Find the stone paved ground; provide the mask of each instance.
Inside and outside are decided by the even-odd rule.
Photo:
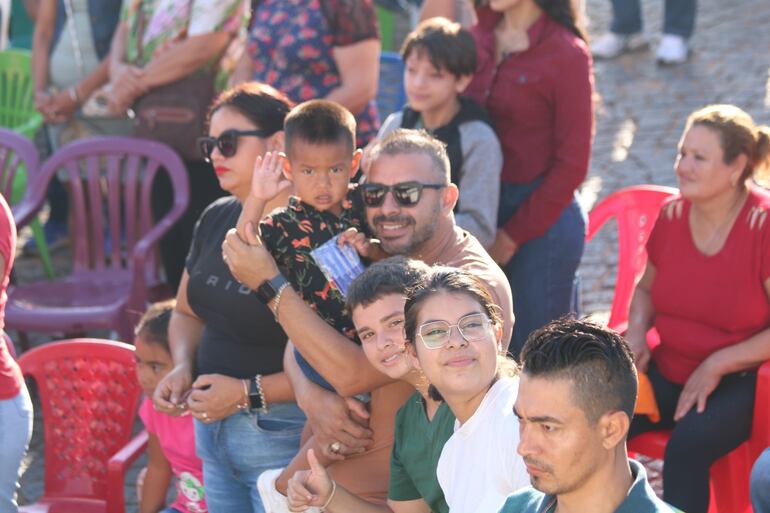
[[[694,54],[687,64],[676,67],[659,67],[655,65],[652,51],[640,52],[612,61],[596,63],[597,89],[602,98],[597,115],[596,135],[589,177],[582,190],[582,201],[587,209],[612,192],[627,186],[644,183],[675,185],[672,168],[677,142],[687,115],[696,108],[714,102],[732,102],[750,112],[758,122],[770,123],[770,3],[766,0],[700,0],[696,32],[692,42]],[[611,229],[605,229],[588,245],[580,270],[583,280],[583,304],[585,312],[605,316],[611,305],[614,283],[615,239]],[[35,501],[43,491],[42,420],[38,414],[30,453],[25,461],[25,471],[22,481],[22,501]],[[609,0],[586,0],[593,34],[601,33],[609,23]],[[662,0],[642,0],[647,32],[657,39],[661,26]],[[29,277],[40,273],[34,261],[22,258],[18,264],[20,275]],[[129,513],[136,510],[133,484],[136,465],[128,482]],[[58,257],[58,265],[67,266],[67,262]]]
[[[759,122],[770,123],[770,3],[766,0],[700,0],[695,34],[692,40],[694,54],[688,63],[675,67],[660,67],[654,64],[654,50],[626,55],[617,60],[596,62],[596,82],[601,101],[597,114],[596,134],[589,177],[582,188],[582,200],[587,209],[612,192],[627,186],[645,183],[676,186],[672,169],[677,143],[687,116],[692,110],[710,103],[733,103],[746,110]],[[585,312],[598,313],[609,311],[614,287],[615,239],[611,229],[603,229],[587,247],[580,270],[583,280],[583,304]],[[610,14],[607,0],[586,0],[593,36],[606,30]],[[663,0],[646,0],[642,2],[647,34],[660,37]]]

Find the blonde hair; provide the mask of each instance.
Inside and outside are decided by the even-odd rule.
[[[704,107],[692,113],[688,118],[685,131],[693,126],[698,125],[713,129],[719,136],[724,156],[723,160],[725,164],[730,164],[741,154],[746,155],[747,163],[741,178],[745,181],[750,178],[761,183],[770,184],[770,127],[756,124],[749,114],[736,106],[725,104],[716,104]]]

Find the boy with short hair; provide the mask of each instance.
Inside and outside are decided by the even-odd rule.
[[[470,32],[444,18],[432,18],[422,22],[408,35],[400,52],[404,61],[404,83],[408,104],[402,111],[390,115],[383,124],[378,135],[380,139],[397,128],[424,129],[446,144],[451,167],[451,180],[460,189],[460,197],[455,209],[456,223],[472,234],[487,248],[494,242],[497,225],[500,177],[503,159],[500,145],[488,117],[482,108],[472,100],[460,96],[472,79],[476,66],[476,49],[474,40]]]
[[[358,170],[362,152],[355,147],[356,122],[354,116],[345,108],[333,102],[322,100],[312,100],[298,105],[289,112],[284,123],[286,158],[277,158],[266,153],[264,163],[273,162],[293,185],[294,193],[287,207],[275,210],[260,222],[261,239],[274,258],[280,270],[291,285],[311,307],[339,332],[358,342],[352,322],[345,308],[345,298],[338,285],[327,278],[312,253],[315,249],[349,228],[354,227],[359,231],[366,231],[366,226],[361,207],[353,207],[354,189],[349,182]],[[334,388],[295,350],[295,356],[299,365],[310,380],[330,390]]]

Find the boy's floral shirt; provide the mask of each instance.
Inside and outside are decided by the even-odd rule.
[[[306,303],[334,328],[355,342],[360,344],[351,319],[345,307],[345,298],[333,283],[328,281],[326,277],[311,255],[313,250],[349,228],[354,227],[360,231],[365,231],[366,224],[364,210],[356,188],[351,185],[347,197],[343,200],[341,215],[337,216],[328,211],[320,211],[295,196],[290,197],[288,206],[274,211],[262,220],[260,224],[261,239],[276,261],[279,268]]]

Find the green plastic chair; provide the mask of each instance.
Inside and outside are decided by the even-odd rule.
[[[23,135],[29,139],[34,140],[35,135],[42,125],[43,117],[34,109],[34,90],[31,72],[31,55],[29,51],[19,50],[9,50],[0,52],[0,125]],[[30,225],[39,251],[42,264],[49,279],[55,277],[49,251],[40,220],[36,218]],[[24,195],[27,185],[27,173],[22,171],[16,174],[14,181],[10,201],[12,205],[18,202]]]
[[[380,30],[381,47],[382,51],[396,51],[394,38],[395,26],[395,17],[393,12],[377,4],[375,8]]]

